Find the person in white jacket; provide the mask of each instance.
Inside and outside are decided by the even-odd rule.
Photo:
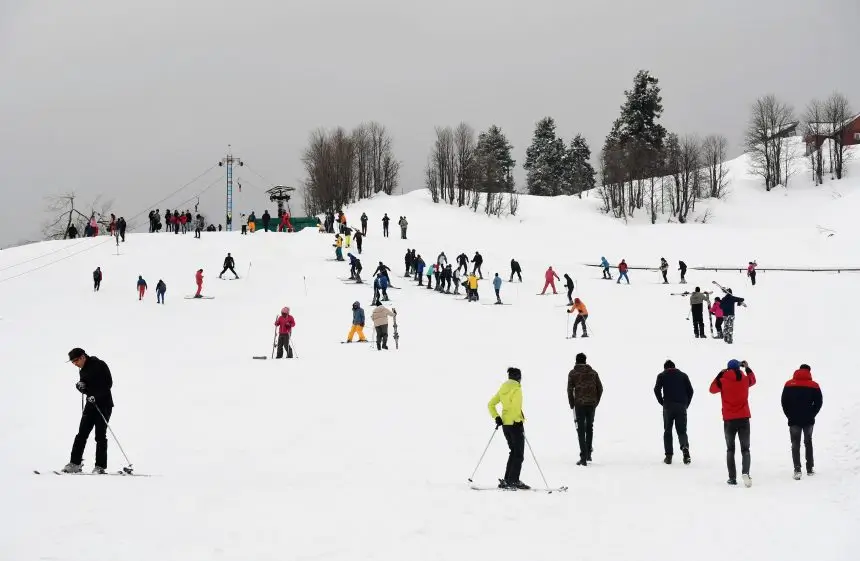
[[[388,317],[394,317],[397,313],[395,308],[392,313],[392,311],[382,305],[378,305],[371,314],[371,319],[374,325],[376,334],[376,344],[378,350],[388,350],[387,342],[388,338]]]

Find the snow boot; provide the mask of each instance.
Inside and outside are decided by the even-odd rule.
[[[691,459],[690,455],[689,450],[688,448],[682,448],[683,458],[683,462],[685,465],[689,465],[691,463]]]
[[[584,338],[588,338],[590,336],[586,333],[583,333],[582,337]]]
[[[815,473],[814,468],[810,467],[808,467],[807,470],[807,476],[813,476]]]
[[[663,462],[665,464],[670,465],[672,462],[672,456],[671,454],[667,454],[664,459]]]
[[[727,484],[732,486],[736,486],[737,484],[737,480],[734,478],[730,478],[727,480]]]
[[[100,466],[95,466],[92,471],[93,474],[106,474],[107,472],[105,468]]]
[[[63,467],[62,470],[63,473],[80,473],[82,470],[82,464],[76,464],[70,462]]]
[[[578,466],[587,466],[587,461],[585,458],[581,458],[576,464]]]
[[[794,470],[793,479],[796,480],[800,480],[802,476],[802,473],[799,467]]]
[[[751,477],[747,474],[742,474],[742,479],[745,487],[750,488],[752,485]]]

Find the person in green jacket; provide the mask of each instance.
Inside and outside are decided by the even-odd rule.
[[[529,489],[531,488],[520,480],[520,476],[524,455],[525,440],[523,423],[524,419],[522,408],[521,371],[517,368],[511,367],[507,369],[508,379],[487,404],[491,416],[495,421],[497,430],[501,426],[510,450],[504,478],[499,480],[499,488],[508,489]],[[500,402],[502,406],[502,412],[499,416],[497,406]]]

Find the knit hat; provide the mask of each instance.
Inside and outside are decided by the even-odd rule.
[[[664,369],[670,369],[675,368],[675,363],[671,360],[666,360],[663,365]]]
[[[738,360],[734,359],[732,359],[728,361],[727,368],[731,370],[737,370],[740,368],[740,364]]]
[[[520,369],[513,367],[509,367],[507,370],[508,375],[509,379],[515,380],[516,381],[520,381],[521,379],[521,373]]]
[[[587,356],[583,353],[578,353],[575,358],[575,363],[578,364],[586,364]]]

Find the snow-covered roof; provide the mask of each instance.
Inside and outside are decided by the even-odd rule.
[[[766,134],[768,138],[776,137],[789,132],[796,128],[799,122],[797,121],[792,121],[785,124],[774,130],[772,129],[767,129]]]
[[[807,124],[807,128],[811,133],[813,130],[816,135],[827,136],[834,134],[833,128],[833,124],[828,122],[811,122]],[[835,132],[839,132],[859,118],[860,118],[860,113],[858,113],[842,122],[842,124],[837,127]]]

